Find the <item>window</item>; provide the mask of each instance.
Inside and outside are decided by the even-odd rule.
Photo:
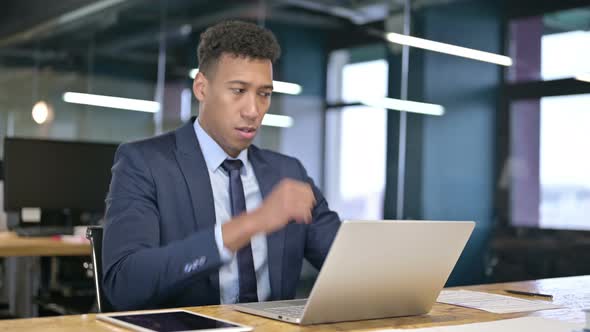
[[[541,98],[540,145],[540,212],[539,225],[543,228],[590,229],[590,175],[590,156],[587,152],[590,138],[590,94]]]
[[[590,85],[580,81],[554,81],[590,73],[590,13],[590,7],[583,7],[538,16],[515,19],[510,24],[510,51],[515,60],[515,65],[508,70],[509,117],[509,156],[501,182],[501,186],[509,173],[509,185],[510,224],[519,227],[530,227],[546,229],[590,230],[590,168],[590,158],[586,152],[590,136]]]
[[[512,82],[518,82],[542,80],[551,80],[575,77],[582,74],[590,73],[590,49],[590,6],[567,10],[542,15],[517,19],[512,21],[509,26],[509,52],[514,61],[514,65],[508,69],[508,79]]]
[[[377,109],[361,106],[352,106],[334,110],[329,110],[327,114],[326,133],[327,137],[326,148],[326,196],[332,208],[340,213],[341,219],[383,219],[383,201],[385,185],[387,111],[383,109]],[[341,86],[338,92],[342,101],[346,103],[358,102],[362,97],[383,97],[387,96],[388,70],[388,64],[384,59],[344,64],[337,75],[341,75]]]
[[[512,199],[511,198],[513,225],[557,229],[590,229],[590,222],[587,217],[590,213],[590,158],[586,152],[590,136],[590,108],[590,94],[568,96],[544,97],[539,100],[524,100],[513,103],[511,110],[511,135],[513,139],[511,147]]]
[[[543,36],[541,46],[541,76],[543,80],[550,80],[574,77],[586,73],[590,73],[590,43],[590,31],[573,31],[569,32],[557,33]]]

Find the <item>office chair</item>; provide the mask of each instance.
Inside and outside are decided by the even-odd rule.
[[[110,312],[115,311],[113,307],[105,296],[104,296],[102,284],[102,246],[103,230],[102,226],[88,226],[86,234],[86,238],[91,241],[92,255],[92,269],[96,291],[96,295],[98,308],[98,312]]]

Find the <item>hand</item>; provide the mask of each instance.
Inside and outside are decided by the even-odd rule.
[[[230,221],[222,225],[222,231],[224,246],[234,252],[240,249],[250,241],[251,237],[258,233],[271,233],[280,229],[286,225],[289,221],[294,220],[299,223],[311,223],[312,219],[312,210],[316,202],[311,186],[307,183],[290,179],[285,179],[278,183],[258,208],[250,213],[244,213],[234,218]]]
[[[312,219],[312,210],[316,202],[311,186],[307,183],[290,179],[284,179],[277,184],[258,209],[254,212],[260,231],[266,233],[271,233],[285,226],[289,221],[293,220],[299,223],[311,223]]]

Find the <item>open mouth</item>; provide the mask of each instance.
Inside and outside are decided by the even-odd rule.
[[[247,139],[251,139],[255,136],[256,132],[256,128],[252,127],[238,127],[240,128],[236,128],[236,129],[241,137]]]

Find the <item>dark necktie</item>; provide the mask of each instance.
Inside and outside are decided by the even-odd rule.
[[[257,285],[251,246],[250,242],[237,252],[239,279],[239,303],[254,302],[258,302],[257,291]],[[229,175],[229,190],[232,216],[237,216],[246,210],[246,205],[243,186],[240,175],[240,170],[243,165],[241,160],[233,160],[227,159],[223,162],[222,167]]]

